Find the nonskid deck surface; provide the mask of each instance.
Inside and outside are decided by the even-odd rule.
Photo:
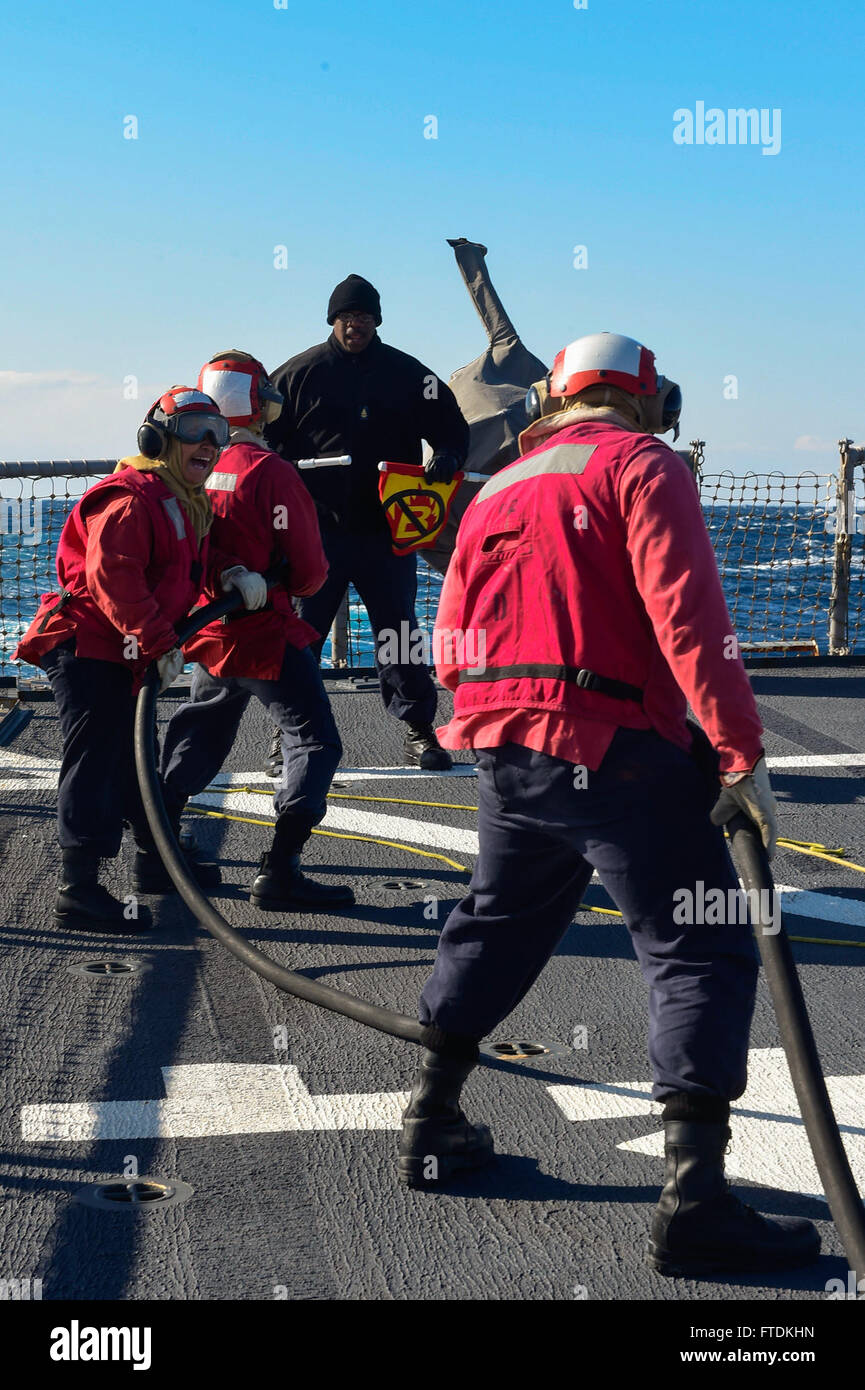
[[[34,717],[0,758],[2,844],[0,1017],[3,1021],[0,1280],[40,1280],[43,1299],[365,1299],[597,1300],[816,1299],[847,1269],[816,1182],[781,1054],[774,1016],[762,981],[752,1033],[751,1081],[728,1160],[742,1194],[766,1213],[806,1215],[820,1223],[824,1251],[817,1265],[791,1274],[695,1281],[663,1279],[643,1264],[647,1227],[660,1184],[658,1108],[649,1106],[645,993],[626,931],[618,918],[582,910],[538,984],[495,1037],[561,1043],[561,1053],[527,1063],[492,1063],[475,1071],[464,1093],[469,1117],[490,1123],[500,1157],[495,1167],[454,1181],[433,1196],[401,1188],[395,1181],[396,1130],[417,1056],[416,1048],[295,1000],[259,980],[200,929],[178,898],[149,900],[158,926],[149,938],[106,938],[56,929],[50,914],[56,874],[53,816],[59,734],[52,704],[33,703]],[[352,885],[359,905],[333,917],[262,915],[248,903],[245,892],[270,831],[245,820],[195,819],[197,838],[220,858],[226,882],[219,904],[230,921],[279,962],[411,1016],[433,959],[439,926],[462,892],[476,847],[476,782],[469,762],[452,776],[401,769],[401,727],[383,715],[377,693],[333,682],[331,693],[346,751],[327,819],[306,855],[313,872]],[[855,671],[752,672],[787,837],[845,849],[855,863],[865,863],[865,821],[859,787],[865,766],[864,675]],[[795,950],[836,1109],[860,1185],[865,1186],[865,1044],[861,1024],[861,945],[797,944]],[[865,943],[864,876],[836,864],[781,849],[775,867],[777,882],[802,891],[785,898],[791,935]],[[91,1209],[71,1199],[83,1184],[135,1175],[190,1183],[189,1201],[144,1215]],[[269,731],[259,710],[249,710],[224,776],[235,787],[268,788],[261,769]],[[269,798],[235,790],[208,803],[250,820],[273,818]],[[111,958],[148,967],[122,978],[96,979],[69,972],[76,963]],[[131,854],[125,845],[110,885],[122,892]],[[597,906],[609,901],[595,884],[586,897]]]

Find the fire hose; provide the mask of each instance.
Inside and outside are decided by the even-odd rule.
[[[865,1277],[865,1208],[853,1177],[829,1097],[802,988],[786,929],[774,914],[775,888],[768,859],[757,827],[740,810],[727,821],[733,857],[748,896],[752,921],[790,1074],[814,1160],[832,1216],[850,1267],[860,1279]],[[712,819],[718,818],[719,805]]]
[[[201,925],[244,964],[285,992],[351,1018],[367,1026],[413,1042],[421,1042],[423,1026],[415,1019],[381,1007],[287,969],[253,946],[225,920],[192,878],[184,861],[166,811],[158,774],[155,735],[157,698],[159,691],[158,673],[154,662],[149,669],[137,699],[135,718],[135,760],[144,808],[160,856],[179,893]],[[178,629],[178,643],[182,645],[207,624],[239,608],[242,602],[240,594],[234,591],[227,596],[196,610]],[[267,577],[270,588],[278,581],[271,572]]]
[[[831,1212],[851,1269],[865,1277],[865,1212],[840,1135],[825,1082],[800,981],[785,928],[764,905],[774,903],[774,881],[757,827],[739,810],[727,820],[733,854],[751,905],[752,919],[790,1073],[813,1156]],[[422,1042],[423,1026],[417,1021],[287,969],[250,944],[215,908],[189,873],[167,815],[157,770],[156,711],[159,683],[156,665],[152,662],[137,699],[134,737],[136,766],[144,808],[158,851],[181,897],[202,926],[244,964],[283,991],[382,1032],[416,1043]],[[182,645],[207,624],[239,608],[242,596],[236,592],[196,610],[178,629],[178,642]],[[276,572],[267,574],[269,588],[279,582]]]

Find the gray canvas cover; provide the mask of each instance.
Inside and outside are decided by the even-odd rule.
[[[448,241],[455,254],[458,267],[489,338],[489,346],[476,360],[452,373],[449,384],[470,427],[471,439],[466,469],[491,475],[518,457],[517,436],[527,424],[524,405],[527,389],[546,374],[547,367],[523,345],[492,284],[485,260],[488,248],[462,238]],[[453,551],[459,520],[482,484],[463,483],[456,494],[447,523],[433,547],[418,552],[431,567],[444,574]]]

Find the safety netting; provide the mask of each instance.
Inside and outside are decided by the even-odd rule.
[[[828,616],[833,587],[833,561],[835,550],[836,476],[809,472],[795,474],[721,473],[701,475],[701,500],[735,630],[745,650],[824,654],[828,649]],[[53,476],[7,476],[7,465],[0,464],[0,678],[39,679],[41,672],[11,660],[11,651],[36,612],[41,593],[57,590],[54,558],[60,531],[72,505],[97,475],[77,476],[58,463]],[[865,651],[865,482],[858,468],[846,518],[851,540],[846,646],[853,652]],[[352,588],[348,596],[348,625],[345,655],[349,668],[372,666],[375,644],[364,607]],[[417,615],[420,628],[432,632],[441,589],[442,576],[424,563],[422,550],[419,554]],[[322,660],[325,667],[331,663],[329,641]]]
[[[796,475],[723,472],[701,476],[701,501],[735,631],[746,648],[825,652],[827,648],[828,616],[833,579],[835,477],[806,472]]]

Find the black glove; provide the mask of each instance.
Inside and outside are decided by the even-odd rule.
[[[424,480],[431,483],[451,483],[457,471],[463,466],[453,453],[446,451],[437,451],[426,464],[424,470]]]

